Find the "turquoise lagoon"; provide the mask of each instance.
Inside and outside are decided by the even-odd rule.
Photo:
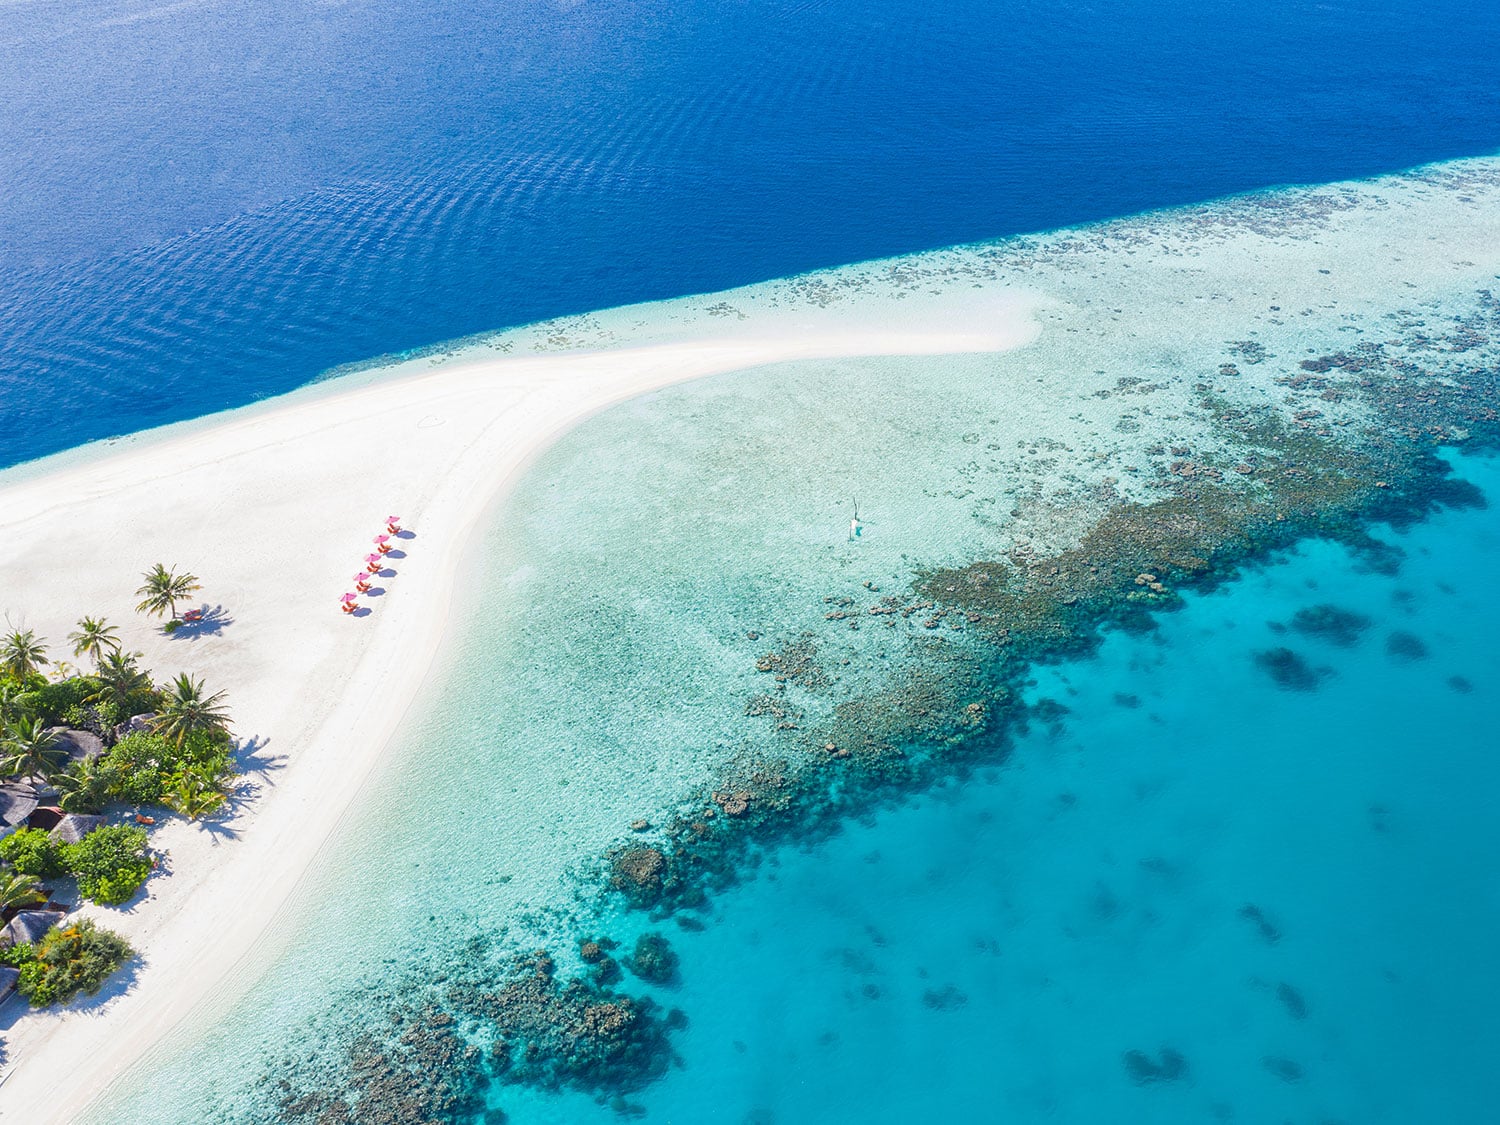
[[[488,1121],[567,1123],[638,1114],[647,1122],[951,1121],[1481,1121],[1499,1091],[1490,1061],[1500,1040],[1492,946],[1500,926],[1493,819],[1500,612],[1485,585],[1500,546],[1500,515],[1477,506],[1381,535],[1406,553],[1396,574],[1314,540],[1167,614],[1146,634],[1115,632],[1088,658],[1036,669],[1027,694],[1062,704],[981,768],[857,818],[813,846],[777,849],[686,927],[626,911],[598,893],[598,860],[640,817],[654,822],[692,804],[734,755],[776,745],[774,726],[745,707],[767,684],[757,659],[810,633],[832,684],[798,699],[807,723],[934,658],[934,645],[982,661],[983,642],[969,630],[826,614],[908,589],[921,569],[1066,548],[1113,506],[1161,494],[1176,445],[1203,461],[1235,453],[1207,400],[1285,414],[1308,409],[1285,385],[1303,359],[1371,341],[1494,381],[1500,340],[1439,347],[1500,276],[1500,162],[1479,159],[1368,183],[1268,193],[1072,231],[858,266],[710,297],[607,312],[454,345],[453,354],[631,343],[846,310],[854,318],[982,310],[985,294],[1022,292],[1037,301],[1038,339],[1001,355],[798,362],[717,377],[647,395],[601,414],[560,440],[494,512],[467,566],[468,605],[386,764],[231,995],[176,1032],[98,1106],[92,1121],[271,1121],[284,1061],[326,1055],[350,1028],[380,1028],[394,988],[460,968],[479,934],[520,951],[547,945],[571,973],[580,936],[662,931],[682,959],[674,986],[621,985],[686,1013],[666,1076],[610,1106],[580,1094],[497,1086]],[[1370,421],[1372,406],[1354,394],[1324,400],[1312,424],[1338,439]],[[1256,655],[1291,647],[1310,671],[1301,691],[1280,684]],[[1454,453],[1458,474],[1494,499],[1500,468],[1485,457]],[[1332,604],[1350,615],[1342,632],[1297,627],[1297,613]]]

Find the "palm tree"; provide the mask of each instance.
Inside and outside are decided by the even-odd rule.
[[[73,644],[73,655],[77,657],[88,656],[92,658],[97,668],[106,651],[119,651],[119,644],[116,627],[107,624],[104,618],[96,619],[86,616],[80,620],[78,630],[69,634],[68,640]]]
[[[177,776],[162,797],[167,805],[190,820],[195,821],[218,808],[225,800],[224,794],[212,788],[203,779],[191,774],[184,773]]]
[[[178,574],[169,570],[159,563],[143,575],[145,582],[135,593],[143,599],[136,607],[137,611],[159,616],[164,611],[168,611],[172,619],[176,620],[175,604],[201,589],[196,576],[189,574]]]
[[[99,664],[96,677],[99,682],[99,688],[87,698],[87,702],[113,704],[117,711],[125,711],[132,697],[151,689],[150,677],[135,664],[141,653],[127,654],[116,649],[107,653]]]
[[[10,910],[46,903],[46,896],[39,887],[34,877],[12,871],[0,872],[0,914]]]
[[[0,768],[7,773],[24,777],[37,776],[45,777],[56,771],[61,764],[62,753],[56,748],[57,737],[45,728],[40,718],[34,718],[28,722],[15,722],[6,726],[0,740]]]
[[[33,630],[13,629],[0,640],[0,666],[17,680],[23,680],[36,673],[49,662],[45,654],[45,645],[35,637]]]
[[[64,772],[51,777],[51,783],[60,793],[58,804],[64,812],[93,814],[102,811],[108,800],[109,775],[97,759],[77,762]]]
[[[205,696],[203,681],[193,680],[186,672],[178,675],[171,686],[165,693],[161,711],[153,722],[153,728],[159,733],[181,746],[186,737],[197,732],[211,733],[224,731],[230,723],[222,705],[226,694],[222,691]]]
[[[16,703],[17,697],[23,694],[21,686],[7,679],[0,682],[0,727],[11,721],[12,717],[19,717],[19,709]]]

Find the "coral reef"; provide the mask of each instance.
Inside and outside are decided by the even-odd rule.
[[[663,935],[648,932],[639,938],[630,957],[624,960],[625,967],[641,980],[658,985],[669,985],[675,981],[678,974],[679,958]]]
[[[404,981],[383,1004],[388,1014],[385,1025],[352,1032],[327,1058],[288,1061],[275,1087],[276,1119],[297,1125],[413,1125],[473,1119],[485,1110],[487,1092],[496,1085],[523,1084],[551,1090],[572,1089],[608,1100],[641,1087],[658,1077],[673,1061],[667,1033],[684,1022],[644,999],[626,996],[592,981],[560,978],[549,954],[539,951],[493,964],[483,943],[473,943],[464,971],[445,981]]]

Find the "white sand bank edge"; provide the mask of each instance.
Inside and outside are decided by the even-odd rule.
[[[258,740],[257,758],[272,766],[249,777],[255,789],[218,833],[177,821],[156,829],[152,846],[169,854],[170,873],[152,879],[147,896],[124,911],[87,910],[127,936],[143,955],[131,987],[59,1013],[29,1013],[14,999],[0,1013],[6,1068],[0,1083],[0,1121],[72,1122],[179,1022],[203,1006],[227,1004],[254,979],[236,968],[266,954],[272,924],[383,753],[439,649],[454,598],[453,579],[477,523],[543,449],[586,417],[622,399],[700,376],[798,359],[997,351],[1022,345],[1037,334],[1029,300],[998,298],[988,316],[965,325],[797,327],[775,338],[734,336],[604,352],[469,362],[227,417],[221,422],[80,461],[70,457],[53,472],[0,475],[0,611],[49,639],[55,658],[80,614],[107,615],[160,680],[183,669],[228,692],[239,735]],[[215,635],[166,637],[131,611],[138,575],[158,560],[199,574],[207,606],[221,605],[232,622]],[[400,513],[415,534],[368,618],[346,618],[336,607],[387,513]]]

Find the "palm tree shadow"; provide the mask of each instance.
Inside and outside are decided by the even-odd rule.
[[[246,787],[242,786],[227,796],[225,801],[213,812],[200,817],[194,822],[199,831],[207,833],[216,844],[222,841],[238,840],[241,836],[239,829],[234,826],[233,822],[240,814],[244,802],[236,798],[240,790]]]
[[[234,759],[240,774],[237,782],[226,795],[224,802],[215,810],[199,818],[195,823],[197,828],[213,837],[214,842],[238,840],[242,834],[236,823],[265,785],[270,784],[269,774],[286,767],[285,756],[267,754],[266,749],[269,741],[259,736],[252,736],[235,742]]]
[[[268,740],[259,736],[251,736],[235,742],[234,751],[235,761],[242,774],[264,776],[273,771],[285,768],[286,760],[285,756],[267,754]]]
[[[185,617],[179,620],[179,624],[169,635],[174,638],[184,638],[190,640],[195,640],[203,636],[218,636],[225,628],[234,623],[233,617],[227,613],[222,604],[209,607],[205,604],[197,611],[199,615],[196,619],[190,620]]]

